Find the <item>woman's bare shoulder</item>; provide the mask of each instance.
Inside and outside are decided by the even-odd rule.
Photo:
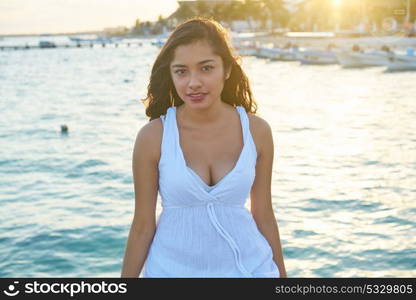
[[[136,136],[135,147],[135,153],[137,149],[140,154],[146,156],[146,158],[151,160],[155,162],[158,162],[160,158],[160,148],[162,140],[163,132],[163,126],[161,118],[156,118],[147,123],[140,128]]]
[[[254,114],[250,113],[246,114],[248,115],[250,124],[253,128],[253,130],[266,130],[268,126],[269,127],[270,127],[269,123],[263,118],[261,116]]]
[[[270,143],[270,139],[272,138],[272,130],[270,124],[263,118],[258,115],[248,113],[250,131],[252,135],[254,141],[256,145],[257,151],[260,154],[264,145],[268,143]]]

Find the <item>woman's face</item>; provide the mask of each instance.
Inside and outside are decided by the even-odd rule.
[[[176,48],[174,53],[174,57],[170,65],[170,73],[177,93],[184,102],[191,107],[207,107],[218,101],[221,101],[221,93],[223,89],[225,79],[228,79],[230,73],[225,74],[222,60],[220,56],[214,54],[209,44],[205,41],[198,41],[188,45],[181,45]],[[206,94],[200,101],[198,97],[191,97],[191,94],[201,94]]]

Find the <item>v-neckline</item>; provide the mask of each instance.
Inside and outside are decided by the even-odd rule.
[[[173,106],[174,113],[173,115],[173,119],[175,127],[178,150],[180,154],[182,162],[185,168],[188,172],[192,172],[199,181],[205,186],[209,188],[208,192],[212,191],[234,173],[238,166],[241,160],[247,144],[246,139],[246,135],[244,129],[241,113],[237,106],[234,108],[237,110],[240,120],[240,125],[242,129],[243,141],[243,146],[241,150],[238,158],[233,168],[225,175],[215,184],[211,186],[206,183],[196,171],[189,167],[184,156],[180,142],[180,136],[179,129],[176,116],[176,106]]]

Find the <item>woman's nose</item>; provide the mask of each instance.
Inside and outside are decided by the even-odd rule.
[[[198,75],[198,74],[193,73],[195,74],[191,74],[190,77],[188,85],[191,88],[200,87],[201,85],[201,81]]]

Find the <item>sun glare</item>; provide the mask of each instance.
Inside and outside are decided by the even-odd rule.
[[[344,0],[332,0],[332,4],[335,6],[340,6],[343,1]]]

